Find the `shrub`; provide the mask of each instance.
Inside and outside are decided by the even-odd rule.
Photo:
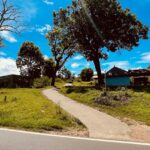
[[[94,99],[96,100],[94,100],[96,104],[104,105],[109,106],[120,106],[120,105],[128,103],[131,98],[131,96],[127,91],[123,90],[115,92],[109,92],[103,91],[105,92],[101,93],[102,94]]]
[[[111,106],[113,105],[111,99],[106,95],[107,96],[101,95],[95,98],[95,103],[98,104],[102,105]]]
[[[93,75],[93,70],[90,68],[86,68],[81,71],[80,76],[83,82],[84,81],[90,81],[92,79]]]
[[[69,94],[73,92],[75,90],[72,88],[67,88],[66,93]]]
[[[56,82],[61,83],[65,82],[64,81],[64,80],[60,78],[56,78]]]
[[[50,80],[47,76],[43,76],[43,77],[35,79],[33,85],[34,88],[42,88],[48,86],[49,86],[51,81]]]
[[[69,83],[73,83],[73,79],[69,79],[65,82]]]

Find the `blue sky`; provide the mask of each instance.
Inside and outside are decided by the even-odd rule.
[[[45,58],[52,56],[49,48],[47,39],[45,37],[45,33],[51,29],[53,25],[53,19],[52,15],[53,11],[58,11],[61,7],[65,7],[71,3],[71,0],[14,0],[7,0],[9,1],[19,8],[22,13],[22,23],[28,28],[19,35],[11,34],[13,33],[5,32],[1,33],[4,39],[5,47],[0,49],[0,76],[11,74],[18,74],[19,72],[16,67],[15,61],[20,47],[24,41],[31,41],[35,43],[39,47]],[[124,69],[130,69],[145,68],[150,65],[150,39],[148,40],[141,40],[139,46],[132,49],[132,51],[121,50],[116,53],[109,53],[109,57],[107,61],[102,61],[101,63],[103,71],[109,69],[115,65]],[[119,0],[123,8],[129,8],[138,18],[142,22],[150,28],[150,0]],[[87,62],[81,55],[77,54],[69,60],[65,65],[72,73],[79,74],[82,69],[86,67],[90,67],[95,70],[94,66],[92,62]]]

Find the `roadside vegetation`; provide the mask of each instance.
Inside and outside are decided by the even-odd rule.
[[[81,130],[85,127],[78,120],[72,117],[65,112],[59,107],[54,104],[42,95],[40,89],[0,89],[0,126],[16,128],[21,129],[26,129],[38,131],[45,131],[43,130],[50,131],[59,131],[70,129],[77,129]]]
[[[108,52],[116,52],[125,49],[129,51],[138,46],[141,39],[145,40],[148,39],[148,34],[149,28],[145,25],[128,9],[122,8],[121,4],[116,0],[85,0],[83,3],[82,0],[73,0],[69,7],[61,8],[57,11],[53,11],[53,28],[45,34],[50,50],[51,58],[45,58],[40,48],[33,43],[29,41],[23,42],[19,50],[18,56],[16,62],[17,67],[20,71],[21,76],[25,78],[28,77],[29,86],[32,86],[35,79],[44,76],[48,76],[51,80],[51,85],[55,86],[56,79],[59,72],[64,69],[66,62],[75,55],[78,54],[82,55],[87,61],[93,62],[98,78],[98,85],[99,87],[103,85],[103,78],[101,64],[101,60],[107,60],[109,56],[108,57]],[[86,68],[81,74],[84,81],[89,81],[93,74],[92,70],[90,68]],[[5,25],[1,24],[0,31],[4,29]],[[70,75],[70,72],[65,71],[67,74],[67,79]],[[2,0],[2,3],[7,3],[7,0]],[[2,24],[6,20],[4,17]],[[3,12],[0,16],[4,16]],[[1,44],[2,42],[1,36],[0,40]]]
[[[140,40],[144,40],[148,39],[148,34],[149,28],[145,25],[128,9],[124,9],[117,0],[83,0],[74,0],[70,6],[63,8],[53,13],[53,27],[46,35],[50,50],[51,58],[45,58],[41,49],[32,42],[28,41],[23,42],[18,52],[16,63],[17,67],[20,71],[20,76],[25,85],[21,82],[19,86],[14,82],[14,87],[43,88],[47,86],[56,86],[67,96],[77,101],[88,105],[115,116],[123,118],[126,117],[137,120],[150,125],[150,92],[144,91],[137,91],[133,89],[126,89],[126,91],[115,89],[110,89],[107,95],[103,89],[104,82],[101,67],[101,60],[108,60],[108,52],[116,52],[125,49],[129,51],[138,46]],[[66,113],[64,111],[42,96],[40,89],[0,89],[0,126],[13,127],[38,130],[62,130],[68,128],[83,128],[79,121],[73,118]],[[93,75],[93,70],[89,68],[86,68],[81,72],[80,77],[75,79],[75,75],[65,68],[66,62],[76,54],[80,54],[88,61],[93,62],[98,78],[97,90],[92,82],[80,82],[83,81],[90,81]],[[18,12],[14,6],[7,5],[7,0],[1,0],[3,6],[0,12],[0,31],[19,32],[18,30],[20,26],[14,23],[18,20]],[[64,83],[71,83],[75,80],[72,87],[65,88]],[[3,39],[0,35],[0,47],[3,47]],[[7,87],[8,79],[3,84],[2,82],[1,87]],[[3,11],[7,9],[9,11]]]
[[[102,93],[103,94],[105,94],[103,90],[96,89],[95,87],[91,85],[93,83],[89,82],[75,82],[73,87],[62,87],[60,91],[67,96],[79,102],[90,106],[107,113],[113,116],[118,117],[121,119],[127,119],[127,118],[135,120],[145,124],[150,125],[150,91],[148,88],[143,90],[139,89],[126,89],[118,88],[110,89],[109,88],[108,93],[111,98],[114,97],[116,98],[113,100],[108,99],[103,99],[101,98],[99,102],[96,101],[96,99],[102,97]],[[121,99],[117,99],[117,97],[119,98]]]

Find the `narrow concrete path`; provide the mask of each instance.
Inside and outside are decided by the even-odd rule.
[[[54,102],[58,105],[59,105],[65,110],[75,117],[79,119],[83,124],[85,124],[89,131],[89,136],[95,138],[101,138],[121,140],[130,140],[129,133],[130,133],[130,129],[127,124],[126,124],[115,118],[111,116],[106,114],[107,113],[100,112],[92,108],[85,105],[79,103],[61,94],[55,89],[54,88],[52,89],[48,89],[43,91],[43,93],[46,97]]]

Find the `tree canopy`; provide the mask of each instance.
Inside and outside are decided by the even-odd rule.
[[[70,36],[68,33],[66,27],[68,26],[62,22],[61,21],[62,18],[57,16],[61,15],[61,13],[60,11],[59,15],[54,12],[54,27],[51,31],[47,33],[46,38],[48,39],[50,47],[53,57],[55,64],[55,69],[52,80],[52,86],[56,85],[55,84],[55,80],[57,72],[61,70],[61,69],[69,58],[72,57],[75,51],[75,44],[71,41]]]
[[[58,73],[58,77],[59,76],[64,79],[70,79],[72,76],[71,70],[70,72],[67,68],[63,67]]]
[[[83,82],[84,81],[90,81],[92,79],[93,75],[93,70],[90,68],[86,68],[82,70],[80,76]]]
[[[17,66],[20,70],[21,75],[24,76],[29,77],[31,84],[35,78],[39,78],[40,77],[42,72],[42,68],[44,64],[44,59],[38,47],[33,44],[35,43],[29,42],[24,42],[22,45],[18,54],[18,57],[16,62]]]
[[[131,13],[129,9],[123,9],[117,0],[73,0],[72,5],[65,9],[59,11],[56,16],[60,18],[58,24],[65,24],[65,29],[69,35],[70,39],[73,43],[77,43],[79,52],[86,57],[88,61],[93,61],[98,75],[99,83],[100,85],[102,82],[101,70],[100,63],[100,59],[107,59],[107,55],[105,49],[108,51],[115,52],[118,50],[124,49],[131,50],[135,46],[139,46],[139,39],[148,39],[148,27],[144,26],[137,18],[136,16]]]
[[[55,70],[55,63],[53,59],[51,58],[44,61],[43,71],[43,75],[48,77],[51,78],[52,78]]]

